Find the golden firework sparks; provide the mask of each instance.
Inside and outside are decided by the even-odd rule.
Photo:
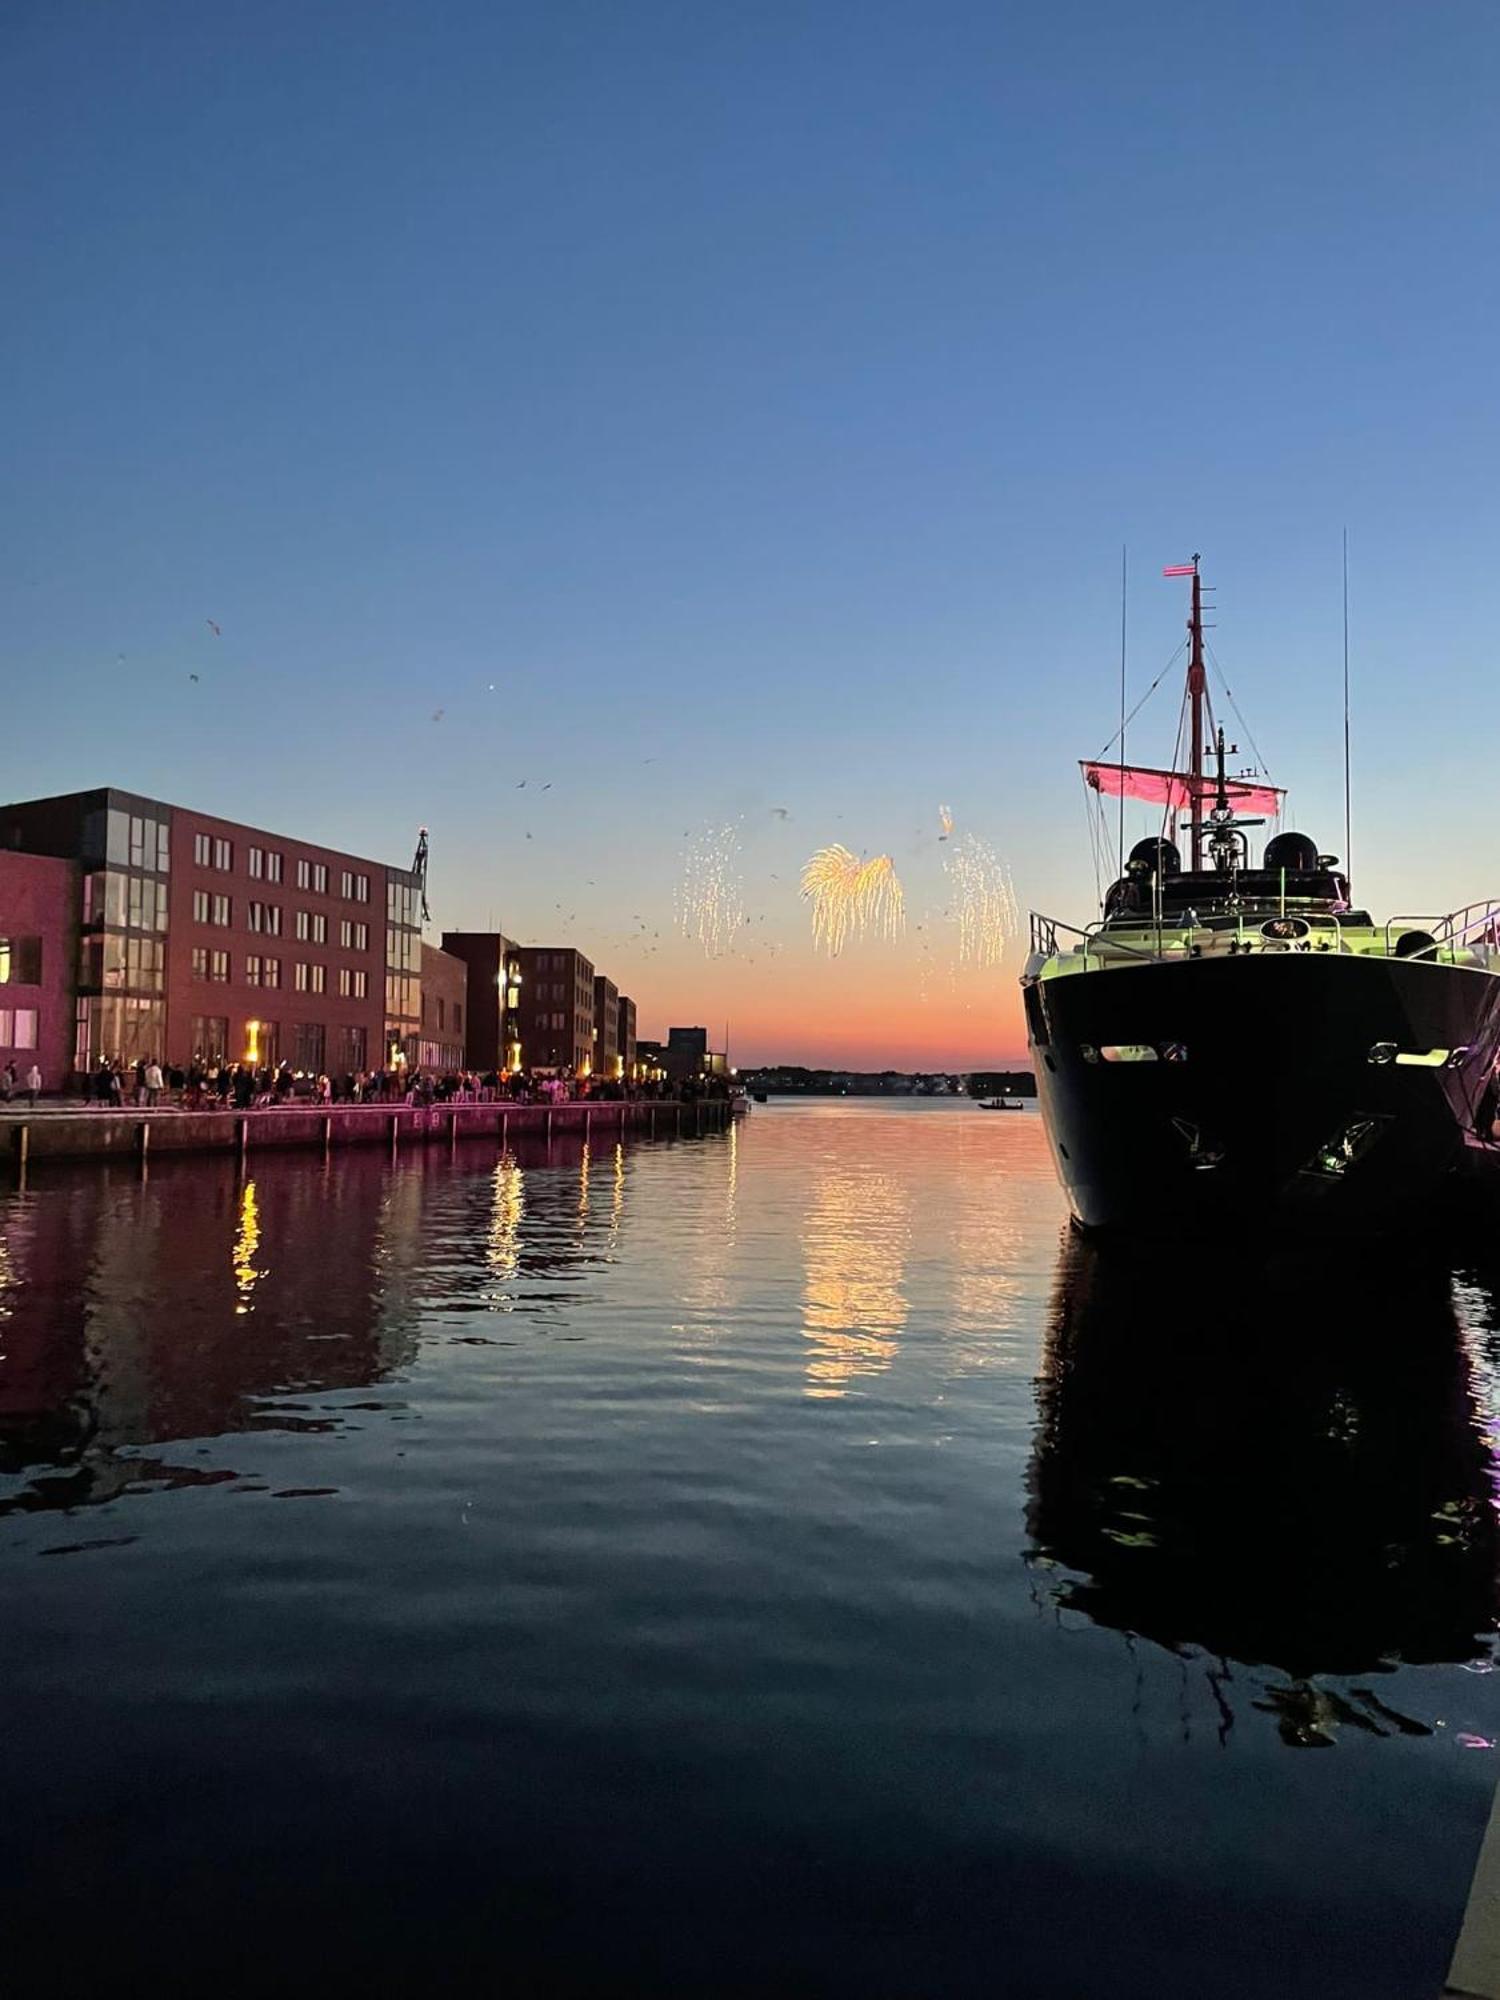
[[[865,862],[839,843],[814,852],[802,869],[800,894],[812,906],[813,943],[835,957],[850,939],[868,934],[885,938],[895,938],[904,926],[904,893],[890,856],[877,856]]]
[[[1007,869],[987,842],[966,833],[953,842],[943,863],[953,889],[953,913],[959,925],[958,963],[983,968],[997,966],[1018,929],[1017,904]]]
[[[740,840],[737,826],[732,824],[708,828],[688,843],[676,897],[676,924],[682,935],[701,945],[707,957],[724,956],[734,948],[745,919],[738,867]]]
[[[941,830],[938,838],[944,842],[952,835],[954,826],[953,814],[947,805],[940,805],[938,811]]]

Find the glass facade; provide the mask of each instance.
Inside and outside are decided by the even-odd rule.
[[[410,870],[386,870],[385,1037],[384,1061],[397,1068],[406,1064],[408,1047],[421,1033],[421,888]]]
[[[126,1065],[165,1054],[165,938],[168,922],[167,878],[170,866],[170,809],[144,801],[116,804],[117,794],[108,794],[105,808],[84,814],[81,831],[82,893],[74,1065],[87,1070],[105,1056]]]

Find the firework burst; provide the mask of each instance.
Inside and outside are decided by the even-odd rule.
[[[998,966],[1018,928],[1017,904],[1007,869],[991,847],[977,836],[966,834],[951,843],[944,865],[952,888],[953,911],[959,926],[959,964],[982,968]]]
[[[740,840],[736,824],[708,828],[689,842],[684,854],[682,873],[676,895],[676,922],[681,935],[701,945],[708,958],[722,957],[734,949],[745,920],[738,863]]]
[[[811,904],[814,945],[836,956],[850,939],[870,934],[880,938],[895,938],[904,927],[904,893],[890,856],[878,856],[864,862],[843,845],[835,844],[818,850],[805,864],[801,874],[800,896]]]

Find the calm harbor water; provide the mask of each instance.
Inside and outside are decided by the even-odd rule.
[[[0,1877],[8,1961],[121,1978],[145,1967],[192,1987],[266,1951],[290,1987],[477,1982],[493,1993],[1415,1996],[1442,1984],[1500,1759],[1494,1442],[1500,1343],[1495,1276],[1342,1251],[1289,1267],[1254,1254],[1103,1256],[1069,1239],[1037,1120],[940,1102],[771,1103],[727,1137],[402,1158],[275,1159],[53,1171],[0,1196],[0,1681],[8,1728]]]

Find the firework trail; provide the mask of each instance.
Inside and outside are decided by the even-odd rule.
[[[952,835],[954,826],[953,816],[949,807],[941,804],[938,809],[941,831],[939,835],[940,841],[945,841]]]
[[[802,869],[800,895],[812,905],[813,943],[835,957],[850,939],[868,934],[894,939],[904,927],[904,893],[890,856],[878,856],[863,862],[842,844],[833,844],[814,853]]]
[[[1018,911],[1008,872],[993,849],[977,836],[965,834],[952,843],[943,864],[952,888],[953,907],[959,928],[959,964],[985,968],[1000,964],[1010,940],[1018,933]]]
[[[745,919],[738,865],[740,842],[737,825],[712,826],[691,840],[684,854],[682,873],[676,895],[676,924],[683,936],[701,945],[708,958],[723,956],[733,949]]]

